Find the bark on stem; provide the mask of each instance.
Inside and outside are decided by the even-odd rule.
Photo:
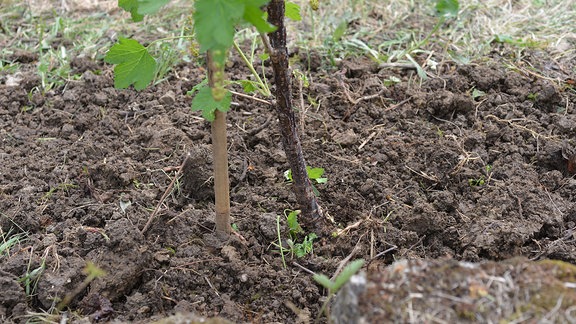
[[[215,118],[211,125],[211,129],[213,156],[214,182],[215,200],[215,209],[216,213],[215,217],[216,231],[218,235],[224,238],[228,236],[231,232],[230,217],[229,178],[228,169],[227,135],[226,122],[226,113],[217,110],[215,113]],[[208,77],[209,87],[214,88],[214,66],[212,58],[212,53],[209,51],[207,55]]]
[[[285,15],[285,0],[271,0],[267,7],[268,15],[268,21],[277,27],[277,30],[269,34],[271,49],[271,60],[274,73],[275,85],[276,109],[279,120],[280,129],[282,136],[284,149],[292,172],[293,184],[294,193],[303,215],[307,218],[304,222],[311,220],[316,221],[320,216],[320,209],[318,205],[317,199],[313,192],[311,184],[307,174],[306,165],[301,145],[296,126],[296,120],[293,108],[292,100],[291,76],[289,68],[288,54],[286,44],[286,31],[284,23]]]

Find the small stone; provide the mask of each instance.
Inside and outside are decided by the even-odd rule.
[[[244,283],[248,281],[248,275],[244,273],[240,275],[240,281]]]
[[[169,91],[161,97],[159,101],[160,101],[161,104],[166,105],[170,105],[174,104],[175,100],[175,95],[173,91]]]
[[[65,135],[69,135],[74,132],[74,126],[70,124],[66,123],[68,124],[64,124],[61,129],[61,134]]]
[[[357,143],[359,139],[359,136],[355,133],[353,129],[349,129],[344,132],[337,131],[337,130],[332,133],[332,139],[338,144],[342,146],[349,146],[353,145]]]
[[[170,260],[170,256],[168,251],[159,251],[154,254],[154,259],[160,263],[164,263]]]
[[[141,307],[136,311],[140,314],[144,314],[150,312],[150,307],[148,306],[143,306]]]
[[[94,95],[94,103],[99,106],[104,106],[107,104],[108,100],[108,99],[107,95],[101,92],[99,92]]]
[[[65,100],[63,101],[71,102],[76,100],[76,97],[72,91],[65,91],[62,96],[62,98]]]
[[[278,163],[285,163],[287,160],[286,155],[284,151],[279,149],[275,149],[270,151],[270,154],[273,160]]]

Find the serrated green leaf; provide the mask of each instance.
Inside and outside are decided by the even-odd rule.
[[[459,1],[457,0],[438,0],[436,4],[436,9],[440,16],[447,18],[453,18],[457,17],[459,9]]]
[[[239,81],[243,88],[243,91],[246,93],[251,93],[257,90],[259,90],[258,89],[255,82],[248,80],[242,80],[240,81]]]
[[[139,5],[138,9],[138,13],[144,15],[149,14],[153,14],[159,11],[160,8],[167,4],[170,0],[137,0]]]
[[[188,95],[192,96],[193,95],[202,88],[208,85],[208,79],[206,78],[199,83],[192,87],[192,89],[187,92],[187,96]]]
[[[134,22],[138,22],[143,20],[143,15],[138,13],[138,7],[139,5],[137,0],[118,0],[118,6],[122,8],[126,11],[131,13],[131,17]]]
[[[235,32],[235,24],[239,22],[240,18],[243,17],[245,7],[243,3],[237,0],[197,0],[195,3],[194,19],[196,36],[202,52],[214,49],[226,49],[232,46]]]
[[[265,18],[265,14],[260,8],[269,2],[269,0],[247,0],[245,6],[244,13],[243,17],[245,21],[255,26],[258,31],[262,33],[268,33],[274,31],[276,27],[268,23]]]
[[[307,172],[309,179],[317,179],[321,177],[324,173],[326,171],[322,168],[315,168],[307,167]]]
[[[364,263],[364,259],[359,259],[349,263],[335,279],[332,288],[332,293],[336,293],[346,282],[348,282],[351,277],[362,267]]]
[[[302,19],[300,12],[300,6],[293,2],[289,1],[285,1],[285,16],[290,19],[294,21],[301,21]]]
[[[120,38],[118,43],[112,46],[106,55],[105,60],[107,63],[116,64],[114,71],[114,86],[121,89],[126,88],[133,84],[135,89],[140,90],[144,89],[153,79],[156,67],[156,60],[149,54],[148,50],[137,41],[132,39]]]
[[[299,210],[294,210],[289,213],[287,217],[287,222],[290,230],[290,234],[294,235],[298,233],[303,232],[303,230],[299,224],[298,221],[298,215],[299,215],[301,211]]]
[[[215,120],[215,111],[219,110],[223,112],[227,112],[230,108],[232,95],[228,90],[224,97],[221,101],[216,101],[212,95],[212,91],[210,87],[206,86],[200,88],[198,92],[194,98],[192,102],[192,107],[191,107],[193,111],[202,111],[202,116],[207,120],[211,122]]]
[[[122,8],[126,11],[131,13],[132,21],[138,22],[143,19],[143,15],[156,13],[161,7],[167,4],[171,0],[118,0],[118,6]]]
[[[295,254],[297,258],[300,258],[306,255],[307,253],[306,249],[303,244],[298,243],[300,244],[296,244],[293,249]]]
[[[331,291],[332,291],[333,283],[326,275],[320,274],[314,274],[313,277],[314,280],[325,288]]]

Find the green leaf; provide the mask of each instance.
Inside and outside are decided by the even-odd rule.
[[[344,20],[336,27],[332,34],[332,40],[335,42],[341,41],[340,40],[346,31],[346,30],[348,26],[348,22],[345,20]]]
[[[301,211],[299,210],[294,210],[289,213],[287,217],[287,222],[289,227],[290,235],[294,235],[303,231],[301,227],[298,222],[297,218]]]
[[[196,36],[202,52],[214,49],[226,49],[232,46],[235,32],[235,26],[243,16],[245,7],[241,1],[235,0],[196,0],[195,5],[194,19]]]
[[[314,280],[325,288],[331,291],[332,291],[333,283],[326,275],[320,274],[314,274],[313,278]]]
[[[259,32],[264,33],[268,33],[274,31],[276,27],[268,23],[265,18],[265,14],[260,8],[269,2],[269,0],[246,0],[245,8],[243,17],[245,21],[253,25]]]
[[[194,98],[192,102],[192,110],[195,111],[201,110],[204,118],[209,121],[214,121],[215,117],[215,111],[218,110],[225,112],[230,109],[231,99],[232,97],[230,92],[228,90],[224,97],[221,101],[216,101],[212,95],[212,90],[209,86],[205,86],[200,88],[198,92]]]
[[[169,2],[169,0],[118,0],[118,6],[122,8],[126,11],[131,13],[131,17],[133,21],[137,22],[142,21],[143,15],[156,13],[160,8]]]
[[[323,168],[315,168],[307,167],[307,172],[309,179],[316,179],[321,178],[325,171]]]
[[[292,182],[293,180],[292,176],[292,172],[291,169],[289,169],[285,171],[283,175],[284,175],[284,177],[288,182]]]
[[[254,92],[259,89],[258,88],[255,82],[248,80],[240,80],[239,82],[243,88],[243,91],[246,93],[250,93]]]
[[[294,253],[298,259],[306,255],[306,249],[303,244],[299,243],[300,244],[296,244],[293,249]]]
[[[118,6],[122,8],[126,11],[131,13],[131,17],[134,22],[138,22],[143,20],[143,15],[138,13],[138,1],[136,0],[118,0]]]
[[[472,92],[472,98],[475,99],[479,97],[482,97],[483,96],[487,94],[483,91],[479,90],[475,88],[474,88]]]
[[[348,282],[351,277],[362,267],[364,263],[364,259],[360,259],[350,262],[335,279],[334,283],[332,287],[332,293],[336,293],[346,282]]]
[[[208,85],[208,79],[206,78],[199,83],[192,87],[192,89],[187,92],[187,95],[193,95],[202,88]]]
[[[443,17],[448,18],[453,18],[457,17],[459,9],[459,1],[457,0],[438,0],[436,4],[436,9],[439,14]]]
[[[120,38],[118,43],[112,46],[106,55],[105,59],[106,63],[117,64],[114,69],[114,84],[116,88],[126,88],[133,84],[135,89],[140,90],[144,89],[153,79],[156,67],[156,60],[149,54],[148,50],[137,41],[132,39]]]
[[[139,5],[138,9],[138,13],[144,15],[149,14],[153,14],[159,11],[160,8],[167,4],[170,0],[138,0]]]
[[[408,54],[405,54],[406,58],[415,66],[417,73],[418,76],[423,80],[427,80],[427,75],[423,68]]]
[[[285,16],[290,19],[294,21],[301,21],[302,19],[300,12],[300,6],[293,2],[289,1],[285,1]]]
[[[295,244],[294,247],[294,252],[297,257],[300,258],[313,251],[313,242],[317,237],[316,233],[311,233],[305,237],[302,243]]]

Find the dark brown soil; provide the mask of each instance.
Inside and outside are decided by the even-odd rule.
[[[505,67],[496,56],[480,65],[438,67],[444,72],[419,84],[415,71],[380,68],[365,58],[349,59],[336,68],[315,61],[309,87],[294,86],[304,151],[309,165],[325,168],[328,183],[317,185],[323,210],[333,219],[332,234],[316,240],[313,253],[298,259],[287,256],[288,269],[284,269],[277,248],[276,218],[280,215],[282,236],[288,235],[283,211],[297,208],[290,186],[282,177],[287,165],[273,111],[268,106],[237,97],[235,108],[228,114],[233,221],[239,233],[222,243],[214,233],[213,195],[210,180],[210,125],[191,112],[187,92],[205,76],[202,68],[181,63],[167,80],[141,92],[114,89],[112,69],[102,62],[79,58],[71,66],[82,78],[43,94],[38,91],[39,79],[35,72],[35,56],[24,51],[10,58],[23,64],[17,85],[7,86],[8,73],[0,74],[0,222],[2,233],[26,233],[27,239],[0,259],[0,321],[25,322],[27,313],[47,311],[68,294],[81,287],[87,262],[93,262],[108,273],[80,291],[69,305],[74,314],[96,320],[148,322],[177,312],[190,312],[206,317],[218,316],[236,322],[287,323],[315,319],[326,293],[305,270],[332,275],[345,258],[370,260],[369,272],[375,272],[396,260],[449,258],[464,261],[500,261],[519,256],[533,260],[556,259],[575,264],[576,183],[569,169],[576,119],[574,114],[575,90],[568,84]],[[32,295],[27,296],[22,278],[44,261],[45,265]],[[525,53],[524,61],[535,67],[550,66],[542,52]],[[170,191],[147,233],[140,233],[166,190]],[[192,161],[174,187],[168,187],[188,153]],[[553,67],[549,75],[563,81],[573,66]],[[229,74],[236,80],[249,74],[236,63]],[[394,75],[402,82],[382,88],[382,81]],[[473,98],[474,88],[485,95]],[[309,64],[302,54],[301,69]]]

